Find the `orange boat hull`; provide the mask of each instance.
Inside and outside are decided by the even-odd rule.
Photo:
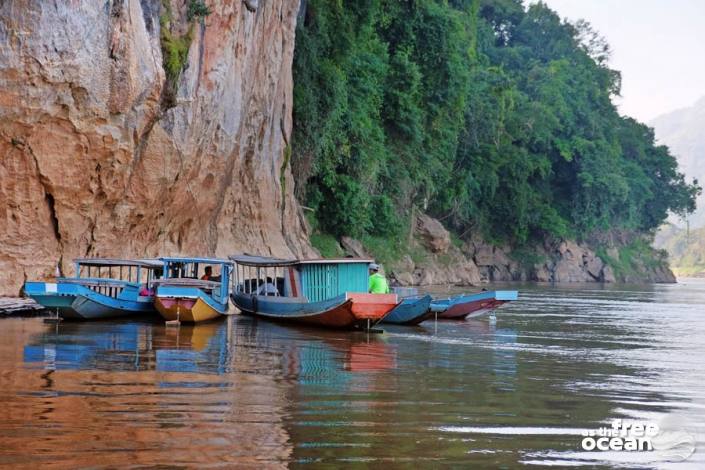
[[[346,297],[353,302],[351,308],[354,316],[359,320],[371,320],[375,322],[382,319],[388,313],[399,303],[396,294],[380,294],[358,293],[346,293]]]
[[[182,322],[197,323],[214,319],[221,314],[200,299],[182,298],[161,298],[157,296],[155,299],[155,305],[156,309],[165,320],[169,321],[178,320]]]

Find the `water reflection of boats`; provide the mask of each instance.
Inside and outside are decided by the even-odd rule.
[[[173,328],[160,325],[152,327],[152,347],[155,352],[156,370],[161,371],[188,372],[208,372],[223,373],[228,370],[230,359],[227,322],[211,322],[202,324],[188,325],[184,324],[177,328]]]
[[[47,326],[47,331],[39,335],[35,335],[24,348],[24,362],[29,363],[44,363],[44,368],[61,369],[142,370],[180,371],[221,373],[227,366],[229,355],[229,343],[227,339],[227,322],[208,323],[200,325],[183,325],[179,328],[169,328],[162,324],[106,321],[98,323],[63,323],[56,326]]]
[[[47,326],[45,332],[34,336],[24,348],[24,363],[44,363],[44,368],[57,369],[82,369],[86,368],[116,370],[135,370],[138,351],[144,349],[144,338],[140,336],[140,331],[146,324],[137,322],[128,322],[106,321],[107,322],[64,323],[54,326]]]
[[[20,449],[34,442],[43,442],[34,454],[22,453],[34,459],[53,462],[61,468],[87,468],[96,466],[95,456],[100,455],[105,466],[120,467],[127,461],[136,466],[157,467],[166,462],[189,462],[189,466],[224,466],[228,468],[275,467],[284,466],[292,452],[292,441],[284,424],[291,384],[281,380],[281,361],[276,361],[277,369],[261,372],[238,362],[246,348],[231,354],[231,321],[168,329],[161,323],[126,323],[106,321],[101,322],[48,325],[42,323],[28,337],[16,380],[5,382],[5,406],[13,418],[7,425],[20,430],[15,436],[6,435],[8,447]]]
[[[343,383],[350,378],[350,372],[371,372],[389,370],[396,367],[396,347],[389,344],[377,335],[371,335],[361,332],[352,334],[344,331],[328,330],[302,325],[285,325],[269,322],[263,322],[251,317],[240,317],[236,322],[235,332],[247,342],[268,351],[277,351],[281,353],[281,362],[285,376],[295,380],[300,383]],[[242,344],[241,339],[235,339],[236,344]]]
[[[396,368],[396,349],[387,343],[380,341],[365,341],[351,344],[345,363],[345,369],[354,372],[384,371]]]
[[[24,362],[42,364],[45,369],[88,369],[130,371],[197,372],[223,374],[234,367],[240,370],[256,370],[306,380],[317,380],[323,376],[336,381],[348,372],[368,372],[388,370],[396,367],[396,349],[376,335],[322,330],[318,328],[283,326],[246,317],[224,321],[191,325],[183,324],[178,328],[171,328],[160,323],[115,321],[70,323],[46,326],[46,331],[33,336],[24,348]]]

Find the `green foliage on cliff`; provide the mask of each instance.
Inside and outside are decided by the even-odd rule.
[[[314,210],[321,229],[336,236],[397,236],[414,207],[438,217],[455,232],[478,231],[487,238],[521,244],[547,235],[579,238],[592,232],[615,228],[637,231],[654,230],[670,212],[683,213],[693,209],[696,187],[685,182],[667,148],[656,146],[651,128],[619,115],[610,98],[619,93],[620,75],[607,67],[608,46],[586,23],[568,24],[540,2],[526,8],[517,0],[460,0],[404,2],[397,0],[310,0],[297,30],[294,64],[294,129],[292,163],[299,198]]]
[[[188,21],[192,21],[198,18],[202,19],[211,14],[211,9],[201,0],[190,0],[188,4],[187,13],[187,17]]]
[[[176,88],[179,77],[187,62],[187,58],[192,38],[192,32],[190,28],[187,33],[181,36],[173,34],[170,30],[170,14],[164,13],[160,18],[160,36],[163,58],[163,64],[168,84]]]
[[[612,249],[616,251],[616,255],[612,255],[603,247],[597,248],[596,253],[601,259],[612,268],[616,279],[621,282],[633,282],[644,278],[644,272],[668,267],[668,254],[663,250],[658,250],[653,248],[650,243],[641,238],[637,238],[621,246]]]
[[[179,77],[187,65],[189,51],[193,38],[193,26],[196,19],[201,20],[211,14],[211,10],[201,0],[190,0],[187,6],[186,13],[187,22],[185,31],[182,35],[174,32],[174,13],[168,0],[162,0],[161,4],[162,10],[160,17],[160,39],[166,80],[165,104],[169,107],[175,104]]]

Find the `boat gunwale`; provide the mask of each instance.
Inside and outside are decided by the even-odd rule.
[[[88,277],[70,278],[62,277],[57,279],[53,282],[49,281],[28,281],[24,284],[30,283],[53,284],[65,284],[80,285],[85,287],[92,286],[124,287],[128,286],[136,288],[140,287],[146,283],[139,283],[132,281],[110,278],[98,278]]]
[[[287,267],[299,265],[320,264],[369,264],[374,262],[374,259],[362,258],[331,258],[309,259],[286,259],[274,258],[246,255],[230,255],[229,258],[232,262],[242,266],[259,267]]]
[[[296,313],[296,315],[281,315],[263,311],[258,309],[252,310],[243,307],[236,300],[238,296],[250,296],[254,298],[263,297],[270,299],[271,297],[276,299],[280,297],[266,296],[257,296],[249,294],[240,294],[231,295],[234,304],[242,311],[255,315],[265,316],[271,318],[294,320],[325,314],[332,310],[345,306],[347,303],[351,308],[353,300],[341,295],[327,301],[322,301],[319,303],[327,302],[331,302],[335,300],[340,300],[340,302],[333,304],[322,310],[317,310],[313,312]],[[302,302],[302,304],[314,304],[319,302]],[[278,302],[283,304],[284,303],[291,304],[290,302]]]
[[[103,267],[120,266],[137,266],[149,269],[158,269],[163,267],[163,262],[158,259],[129,259],[107,258],[78,258],[72,261],[83,266]]]
[[[160,267],[165,263],[193,263],[212,264],[231,265],[233,264],[232,260],[220,258],[198,257],[161,257],[157,259],[161,262]]]
[[[208,306],[221,314],[225,314],[229,310],[228,299],[224,302],[219,301],[205,292],[201,288],[194,286],[172,286],[168,285],[157,286],[154,296],[155,301],[158,299],[192,299],[201,300]],[[186,292],[160,294],[160,287],[169,287],[179,289],[184,289],[189,290]]]

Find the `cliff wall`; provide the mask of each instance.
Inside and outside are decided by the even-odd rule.
[[[193,18],[187,1],[130,0],[50,2],[41,0],[7,0],[0,3],[0,295],[16,295],[25,279],[52,276],[58,266],[65,275],[71,273],[71,259],[86,256],[141,257],[172,254],[226,255],[238,251],[284,256],[313,254],[296,202],[288,159],[292,116],[292,61],[298,0],[208,0],[209,15]],[[164,27],[186,45],[180,73],[168,78],[164,65]]]
[[[422,214],[416,216],[412,235],[408,241],[408,254],[397,260],[388,260],[385,267],[388,275],[398,284],[403,286],[420,285],[479,285],[486,282],[503,281],[526,281],[568,283],[598,282],[603,283],[672,283],[677,281],[669,267],[666,254],[651,247],[650,242],[644,235],[626,234],[602,234],[601,240],[595,240],[591,243],[556,239],[546,239],[543,244],[519,248],[508,246],[496,246],[477,237],[470,237],[465,241],[455,240],[439,221]],[[359,256],[385,256],[381,253],[367,253],[362,243],[343,237],[341,248],[343,252]]]

